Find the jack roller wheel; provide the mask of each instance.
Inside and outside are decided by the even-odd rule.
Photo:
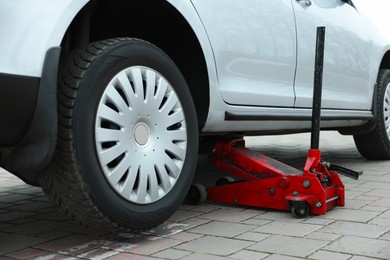
[[[206,188],[202,184],[196,183],[191,185],[186,197],[186,199],[187,203],[191,204],[196,205],[200,204],[206,201],[207,197],[207,192]]]
[[[293,203],[296,205],[291,206],[291,212],[294,217],[299,218],[305,218],[309,215],[310,211],[309,207],[308,206],[305,202],[300,202],[302,203]]]

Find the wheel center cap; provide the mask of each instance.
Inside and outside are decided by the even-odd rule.
[[[150,130],[148,126],[145,123],[141,122],[135,126],[134,134],[134,138],[137,144],[142,147],[146,145],[149,141],[150,137]]]

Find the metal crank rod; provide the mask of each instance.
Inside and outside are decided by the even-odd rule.
[[[322,86],[323,76],[324,51],[325,41],[325,27],[317,27],[316,51],[315,59],[314,82],[313,94],[312,113],[312,118],[311,141],[311,145],[310,149],[314,149],[318,150],[319,148],[320,129],[321,113]]]

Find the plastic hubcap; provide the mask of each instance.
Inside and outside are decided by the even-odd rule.
[[[171,191],[178,181],[184,166],[187,150],[187,132],[184,111],[178,95],[168,81],[158,72],[150,68],[142,66],[133,66],[118,72],[106,86],[98,105],[95,126],[95,139],[97,158],[104,174],[109,184],[121,197],[130,202],[145,205],[153,203],[161,199]]]

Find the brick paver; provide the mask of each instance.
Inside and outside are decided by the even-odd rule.
[[[333,132],[323,132],[321,136],[321,149],[324,160],[365,172],[357,181],[342,177],[346,188],[346,204],[344,208],[333,209],[324,216],[313,216],[306,219],[294,219],[289,212],[284,212],[238,206],[231,206],[208,202],[196,206],[183,204],[175,214],[166,222],[152,230],[136,233],[125,231],[111,233],[107,231],[84,228],[69,222],[54,209],[40,188],[30,186],[0,168],[0,259],[185,259],[255,259],[278,260],[311,259],[341,259],[355,260],[378,259],[390,259],[390,161],[367,161],[358,153],[351,137],[343,136]],[[310,139],[309,134],[300,134],[272,137],[247,137],[247,146],[298,168],[303,168]],[[201,157],[195,180],[208,184],[213,183],[217,177],[216,171],[206,163],[206,157]]]

